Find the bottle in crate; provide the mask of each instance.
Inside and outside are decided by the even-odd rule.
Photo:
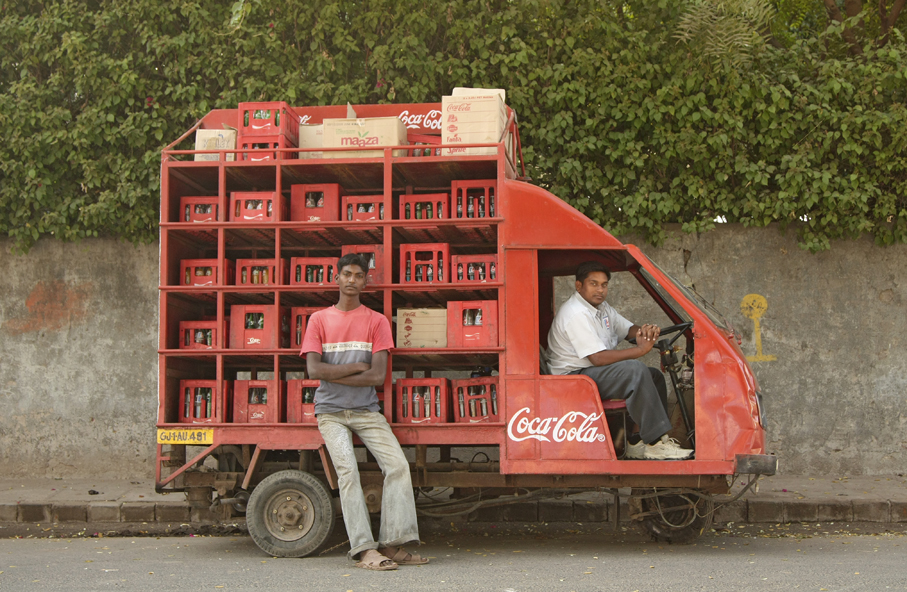
[[[498,347],[497,317],[498,307],[498,301],[448,301],[448,347]]]
[[[197,424],[202,423],[223,423],[230,413],[224,410],[225,402],[228,407],[232,399],[232,387],[229,382],[223,380],[220,389],[216,380],[180,380],[179,385],[179,423]]]
[[[286,414],[286,382],[278,380],[235,380],[234,384],[233,407],[233,423],[278,423],[284,421]]]
[[[180,263],[180,285],[187,286],[206,286],[227,285],[234,284],[235,266],[233,261],[225,259],[183,259]]]
[[[469,423],[500,422],[498,391],[499,377],[480,377],[478,378],[451,380],[452,397],[454,402],[454,422]]]
[[[444,378],[421,378],[419,379],[398,379],[395,383],[394,395],[395,405],[395,422],[400,423],[448,423],[450,419],[449,381]]]
[[[384,220],[384,195],[371,195],[369,196],[343,196],[341,210],[344,221],[355,221],[353,222]]]
[[[180,198],[180,217],[179,222],[197,223],[198,222],[218,222],[218,206],[219,198],[216,196],[186,196]]]
[[[289,276],[286,259],[236,259],[236,285],[287,285]]]
[[[337,273],[337,263],[340,258],[332,257],[292,257],[290,265],[290,285],[322,285],[334,282],[335,277]]]
[[[278,307],[274,305],[232,305],[230,313],[230,349],[273,349],[288,348],[290,344],[290,330],[289,307]]]
[[[497,276],[497,255],[453,255],[452,262],[454,273],[453,279],[454,283],[475,283],[494,282],[498,281]]]
[[[455,206],[457,218],[481,218],[497,216],[497,209],[496,182],[492,180],[454,180],[451,186],[451,201]]]
[[[445,219],[449,218],[449,210],[450,198],[448,194],[444,193],[437,194],[417,194],[401,195],[399,199],[399,213],[400,219]]]
[[[338,184],[296,184],[291,186],[290,209],[290,220],[295,221],[315,222],[322,221],[340,221],[340,196],[345,190]]]
[[[273,191],[234,191],[230,195],[229,222],[258,223],[278,222],[286,219],[286,201],[281,193]]]
[[[400,249],[400,283],[427,283],[436,282],[441,283],[450,281],[447,275],[450,265],[449,247],[448,243],[422,243],[418,244],[401,244]]]
[[[304,379],[300,380],[291,380],[287,381],[287,423],[317,423],[315,416],[315,392],[320,385],[320,380],[313,380]]]
[[[344,245],[342,248],[342,255],[346,255],[350,253],[357,253],[363,256],[366,260],[368,266],[367,273],[367,280],[369,284],[385,284],[385,268],[384,245],[376,244],[366,244],[364,245]]]

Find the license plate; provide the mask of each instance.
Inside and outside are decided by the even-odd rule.
[[[209,445],[213,443],[214,429],[190,429],[157,429],[157,444],[163,444]]]

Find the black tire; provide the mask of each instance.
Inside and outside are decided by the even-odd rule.
[[[304,557],[318,550],[331,535],[335,522],[331,493],[323,483],[309,473],[296,470],[284,470],[267,477],[253,490],[247,506],[246,519],[248,530],[255,543],[265,552],[276,557]]]
[[[701,492],[705,497],[688,493],[660,495],[656,497],[638,497],[654,493],[653,489],[634,489],[628,502],[630,509],[631,517],[645,513],[649,515],[634,519],[645,533],[654,541],[675,544],[688,544],[693,542],[703,533],[710,528],[713,520],[714,504],[709,494]]]

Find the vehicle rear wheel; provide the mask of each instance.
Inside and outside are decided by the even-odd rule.
[[[318,550],[331,535],[336,520],[330,492],[324,484],[309,473],[296,470],[284,470],[266,477],[253,491],[247,505],[246,519],[249,532],[255,543],[265,552],[277,557],[304,557]]]
[[[691,543],[711,526],[713,517],[714,505],[710,495],[704,492],[700,492],[702,496],[690,493],[673,493],[649,497],[643,497],[657,492],[653,489],[633,489],[628,502],[630,509],[631,519],[638,522],[640,526],[654,541],[681,544]]]

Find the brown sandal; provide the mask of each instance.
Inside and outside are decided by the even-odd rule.
[[[361,552],[360,561],[356,563],[356,567],[369,570],[380,571],[389,571],[398,569],[398,564],[384,555],[377,551],[371,549]]]
[[[399,565],[421,565],[429,563],[429,558],[424,558],[417,554],[411,554],[401,547],[391,547],[389,546],[378,550],[378,551],[388,557],[394,562]]]

